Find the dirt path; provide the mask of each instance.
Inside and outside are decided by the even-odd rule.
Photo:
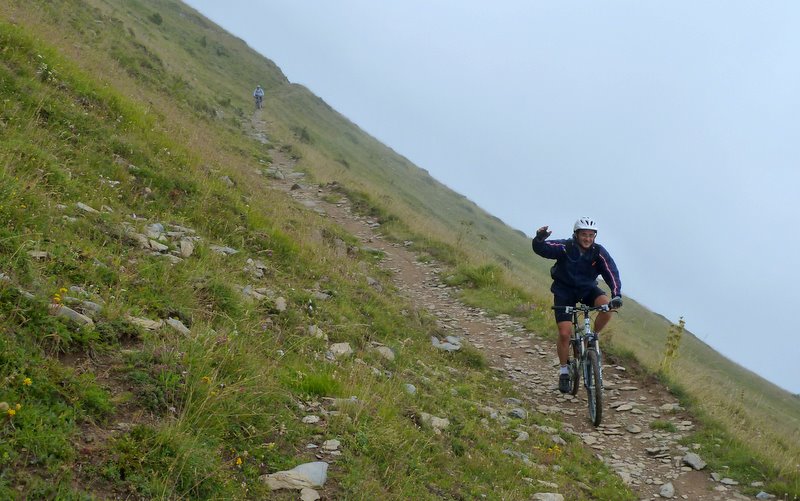
[[[547,332],[545,336],[527,331],[520,323],[505,315],[492,318],[479,309],[466,306],[457,300],[453,289],[440,282],[438,266],[418,262],[415,255],[401,245],[382,239],[378,222],[355,214],[346,198],[334,204],[322,200],[332,193],[330,189],[304,185],[300,175],[292,172],[293,162],[280,152],[272,150],[273,167],[280,171],[283,179],[275,180],[274,186],[286,192],[299,203],[331,218],[368,246],[382,250],[387,254],[381,265],[392,272],[395,285],[417,308],[427,310],[436,316],[441,327],[453,335],[460,336],[484,352],[492,367],[524,390],[529,407],[563,422],[566,430],[580,437],[585,445],[611,468],[643,499],[661,499],[665,483],[674,486],[674,499],[729,501],[749,498],[735,491],[735,487],[711,480],[708,468],[698,472],[683,464],[682,458],[693,449],[677,443],[695,427],[692,419],[678,404],[675,398],[660,385],[630,375],[626,368],[616,365],[604,365],[606,385],[603,424],[596,428],[589,422],[584,391],[575,396],[563,395],[557,390],[555,342]]]

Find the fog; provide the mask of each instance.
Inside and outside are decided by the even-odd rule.
[[[792,226],[798,217],[800,93],[800,4],[789,2],[578,2],[406,0],[402,2],[279,0],[188,0],[191,5],[279,65],[291,81],[301,83],[355,123],[491,213],[531,236],[540,225],[550,225],[555,239],[568,237],[575,218],[588,215],[599,221],[598,241],[608,248],[620,268],[624,293],[675,322],[683,315],[691,332],[731,359],[794,393],[800,393],[800,364],[779,362],[778,353],[799,353],[795,343],[800,330],[791,320],[800,272],[786,256],[800,242],[800,231]],[[257,82],[242,82],[243,92],[250,92]]]

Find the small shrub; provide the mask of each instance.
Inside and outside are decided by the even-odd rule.
[[[488,365],[486,358],[481,351],[469,345],[463,345],[461,349],[455,353],[457,359],[461,361],[465,366],[475,369],[485,369]]]
[[[306,374],[298,373],[295,379],[291,384],[292,388],[296,391],[302,394],[312,396],[335,396],[341,394],[341,385],[338,381],[334,379],[332,375],[327,373],[320,373]]]
[[[667,432],[674,433],[678,431],[674,423],[664,420],[656,420],[650,423],[650,428],[654,430],[665,431],[669,431]]]
[[[685,324],[683,317],[681,317],[677,325],[673,324],[670,327],[668,332],[666,345],[663,359],[660,366],[660,370],[665,374],[669,374],[671,371],[673,362],[678,357],[678,351],[684,330]]]
[[[291,129],[297,139],[299,139],[302,143],[307,144],[312,144],[312,139],[310,134],[308,131],[306,126],[293,126]]]
[[[209,281],[197,289],[199,303],[210,309],[212,313],[219,314],[223,314],[231,318],[238,317],[242,310],[241,301],[241,295],[227,284],[214,279]]]

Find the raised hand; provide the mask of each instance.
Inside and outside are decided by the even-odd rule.
[[[536,233],[536,239],[540,240],[544,240],[548,238],[552,233],[552,232],[548,230],[548,226],[547,225],[538,229]]]

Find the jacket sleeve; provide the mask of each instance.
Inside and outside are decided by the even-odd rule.
[[[566,244],[567,240],[539,240],[536,238],[532,238],[532,248],[535,253],[540,256],[549,259],[557,259],[561,256],[566,253]]]
[[[606,249],[602,246],[598,246],[599,250],[597,261],[598,270],[608,286],[610,286],[612,297],[621,296],[621,282],[618,269],[614,261]]]

